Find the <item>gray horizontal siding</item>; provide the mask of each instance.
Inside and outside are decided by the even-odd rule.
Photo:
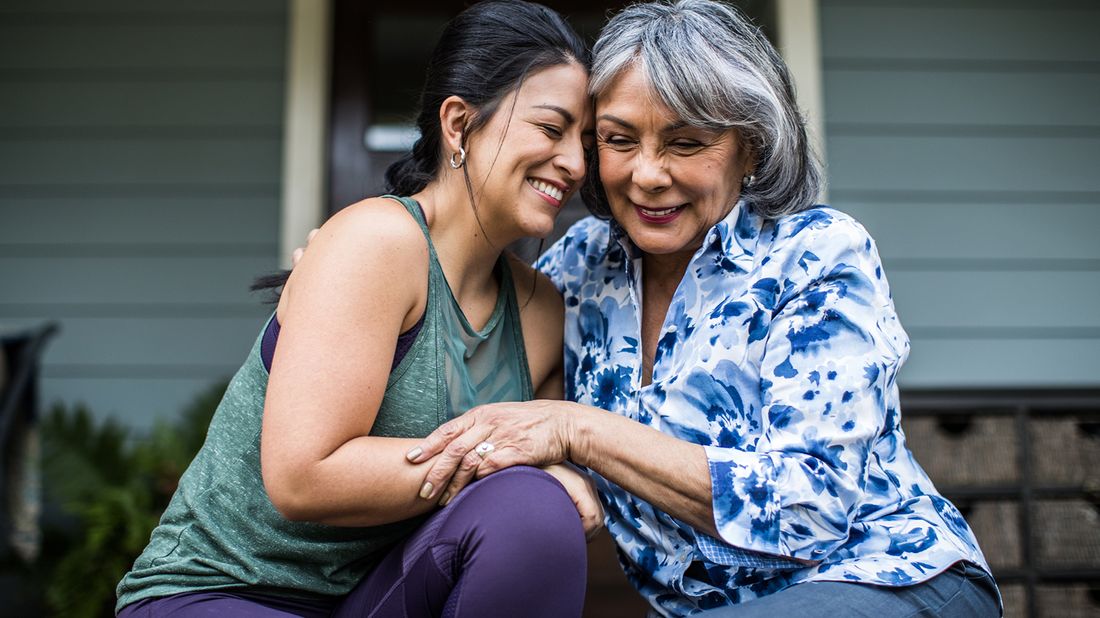
[[[213,14],[201,14],[190,17],[185,13],[165,19],[151,19],[147,16],[77,14],[70,17],[34,17],[6,16],[0,27],[0,70],[39,71],[84,69],[92,71],[119,69],[145,69],[151,71],[182,69],[212,69],[216,71],[239,69],[281,70],[283,57],[269,52],[281,49],[285,32],[282,15],[274,14],[267,18],[257,15],[243,15],[236,18]]]
[[[1100,366],[1100,341],[1097,337],[1081,338],[1017,338],[1003,337],[992,339],[958,336],[951,338],[929,338],[914,336],[911,355],[901,373],[900,381],[903,386],[969,389],[979,385],[1019,389],[1040,388],[1079,388],[1083,384],[1096,385],[1096,368]]]
[[[1094,34],[1100,26],[1100,5],[1083,2],[947,2],[823,0],[821,8],[827,144],[831,202],[861,220],[878,242],[901,319],[912,339],[912,354],[899,379],[907,387],[1078,387],[1100,385],[1100,275],[1100,177],[1093,168],[1100,159],[1100,120],[1095,113],[1095,101],[1100,99],[1100,47]]]
[[[190,80],[186,82],[171,81],[155,84],[103,80],[87,83],[67,81],[45,81],[40,77],[34,80],[8,80],[6,89],[0,93],[0,104],[6,112],[0,116],[0,134],[26,134],[34,132],[55,136],[70,134],[94,135],[96,131],[126,131],[132,134],[142,131],[209,132],[215,127],[240,132],[262,132],[278,134],[282,123],[282,84],[280,79]]]
[[[190,0],[184,5],[174,0],[96,0],[93,6],[86,0],[6,0],[0,7],[0,15],[7,17],[12,15],[46,17],[59,16],[68,18],[85,16],[100,17],[132,17],[136,16],[177,17],[188,15],[205,14],[220,16],[235,14],[246,14],[258,16],[269,16],[275,14],[284,14],[286,10],[285,3],[278,0],[234,0],[230,3],[223,0]]]
[[[90,257],[0,258],[0,280],[4,281],[0,303],[132,303],[249,303],[247,288],[255,276],[275,267],[274,255],[258,257],[146,257],[138,255],[129,257]]]
[[[946,5],[931,5],[919,2],[871,4],[823,0],[821,18],[826,41],[825,60],[830,63],[851,59],[865,59],[880,62],[895,60],[941,60],[953,63],[975,61],[1073,62],[1077,63],[1100,62],[1100,48],[1096,44],[1096,8],[1073,10],[1050,10],[1045,3],[1031,3],[1029,9],[1002,3],[991,4],[973,3],[964,0]]]
[[[0,7],[0,229],[0,327],[11,328],[52,319],[62,322],[62,332],[48,349],[43,370],[44,402],[86,402],[96,414],[114,416],[140,429],[177,412],[195,395],[234,372],[271,309],[246,289],[255,276],[275,269],[277,253],[287,5],[281,0],[191,1],[104,0],[93,3],[74,0],[6,0]]]
[[[74,317],[65,320],[64,332],[50,347],[50,365],[44,373],[49,377],[78,378],[105,374],[126,377],[134,373],[141,375],[148,373],[161,374],[178,367],[201,367],[204,374],[231,372],[244,359],[240,344],[241,333],[247,334],[246,339],[255,339],[262,323],[254,317],[226,317],[222,318],[194,317],[141,318],[131,317]],[[26,319],[17,321],[8,319],[8,323],[27,323]],[[103,350],[111,350],[110,356],[105,358]],[[133,372],[133,367],[139,367],[141,371]]]
[[[898,200],[895,195],[880,195],[869,201],[835,189],[832,198],[844,204],[844,209],[862,222],[877,241],[879,250],[891,273],[896,263],[917,260],[953,260],[961,266],[981,261],[991,267],[1006,263],[1014,268],[1022,261],[1035,268],[1057,267],[1058,263],[1100,261],[1100,242],[1095,242],[1096,230],[1100,230],[1100,208],[1089,202],[1049,202],[1050,195],[1029,197],[1017,202],[1008,202],[995,196],[986,202],[940,193],[938,202],[923,195],[910,200]]]
[[[101,134],[87,139],[74,139],[68,136],[30,138],[22,136],[0,140],[0,159],[6,163],[0,170],[0,196],[5,186],[78,185],[92,188],[116,184],[175,185],[194,183],[201,185],[247,185],[277,187],[280,175],[280,137],[276,135],[258,137],[242,136],[218,137],[214,134],[185,137],[146,135],[126,139]]]
[[[240,246],[250,239],[253,245],[265,246],[265,256],[273,253],[278,233],[278,219],[271,216],[275,190],[260,197],[163,197],[38,197],[0,198],[0,219],[6,223],[0,227],[0,248],[13,253],[38,247],[77,250],[81,247],[122,248],[145,245],[154,248],[221,246],[227,251]],[[64,220],[65,226],[53,225]],[[10,253],[1,257],[15,257]]]
[[[946,328],[967,330],[976,334],[985,329],[1034,329],[1039,332],[1050,328],[1073,329],[1091,332],[1094,337],[1100,328],[1100,312],[1085,310],[1096,298],[1096,291],[1100,289],[1100,274],[1097,270],[1033,272],[1011,268],[999,271],[955,268],[948,270],[935,262],[916,270],[891,269],[887,262],[888,275],[903,324],[908,330]],[[959,312],[959,307],[973,310]]]
[[[925,127],[958,127],[1000,129],[1006,136],[1025,127],[1077,127],[1095,130],[1100,124],[1095,103],[1100,100],[1100,73],[1004,72],[966,72],[900,71],[895,68],[891,71],[830,69],[824,87],[827,99],[831,105],[826,112],[833,132],[860,126],[908,128],[915,124]]]
[[[829,134],[828,142],[832,186],[839,191],[854,190],[898,191],[934,188],[949,191],[1031,191],[1056,193],[1066,191],[1100,193],[1100,175],[1096,174],[1095,164],[1100,154],[1100,138],[1030,137],[981,137],[952,135],[945,133],[919,137],[881,132],[874,135],[847,136]],[[846,161],[859,161],[859,166],[838,164]]]

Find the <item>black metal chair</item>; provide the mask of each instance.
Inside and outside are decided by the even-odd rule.
[[[20,469],[27,464],[25,432],[34,423],[38,410],[38,378],[40,362],[47,342],[59,331],[58,323],[50,322],[34,328],[10,332],[0,332],[0,351],[4,362],[0,364],[0,562],[7,562],[17,555],[13,526],[13,510],[18,503],[18,495],[24,488],[12,480],[20,476]]]

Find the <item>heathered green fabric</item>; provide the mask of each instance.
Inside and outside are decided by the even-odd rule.
[[[424,517],[381,526],[353,528],[287,521],[273,508],[263,486],[259,460],[260,431],[268,376],[260,356],[262,330],[245,362],[233,378],[213,418],[204,445],[182,477],[177,490],[143,553],[117,587],[118,609],[141,599],[194,591],[245,587],[292,596],[343,595],[350,591],[396,541],[412,532]],[[472,329],[458,307],[443,274],[418,206],[410,199],[397,198],[422,227],[430,248],[428,299],[422,329],[399,365],[392,371],[371,435],[395,437],[423,437],[457,413],[483,402],[531,399],[533,392],[522,338],[516,296],[505,258],[497,264],[502,288],[493,316],[480,332]]]

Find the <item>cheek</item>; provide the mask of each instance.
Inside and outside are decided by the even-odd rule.
[[[601,183],[605,185],[605,188],[616,184],[622,181],[629,176],[629,162],[627,158],[620,153],[612,151],[601,150],[598,154],[599,172]]]
[[[727,161],[708,160],[696,166],[690,166],[681,177],[685,185],[695,187],[702,193],[722,201],[726,201],[739,193],[741,178],[736,169],[731,168]]]

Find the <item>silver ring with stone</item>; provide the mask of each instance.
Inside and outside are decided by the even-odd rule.
[[[495,450],[495,448],[493,444],[487,441],[483,441],[474,448],[474,452],[483,459],[485,458]]]

